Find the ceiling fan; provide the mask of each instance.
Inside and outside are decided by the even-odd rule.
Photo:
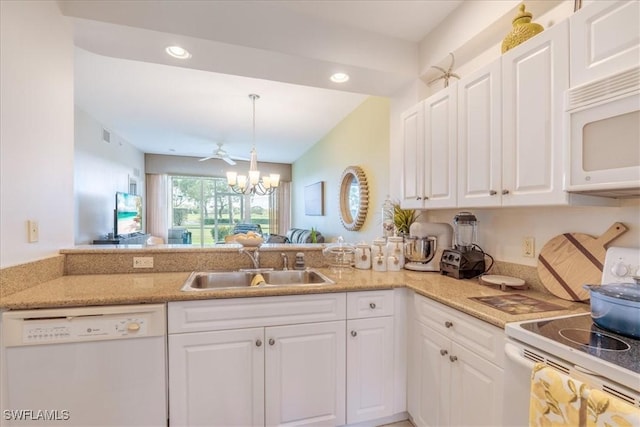
[[[222,148],[223,144],[224,143],[217,143],[218,148],[214,151],[213,155],[203,158],[199,159],[199,161],[204,161],[215,158],[221,159],[230,165],[236,165],[236,163],[229,155],[227,151]]]

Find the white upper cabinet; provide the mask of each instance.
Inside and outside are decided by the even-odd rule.
[[[422,208],[423,182],[423,166],[422,162],[424,146],[424,110],[422,102],[414,106],[403,114],[401,118],[403,131],[402,136],[402,150],[401,203],[402,207],[408,209]]]
[[[499,59],[486,67],[462,79],[458,83],[458,206],[468,207],[491,206],[499,206],[501,202],[500,192],[502,188],[501,88],[501,69]]]
[[[571,83],[572,87],[611,75],[640,64],[640,2],[634,1],[602,1],[592,2],[571,16],[570,21],[571,56]]]
[[[568,39],[568,25],[566,21],[545,31],[523,44],[505,53],[501,59],[470,75],[458,82],[458,207],[470,207],[549,205],[567,204],[568,199],[563,187],[563,97],[569,82]]]
[[[456,207],[456,103],[456,84],[449,87],[428,98],[404,113],[402,117],[403,134],[402,197],[401,204],[403,208],[422,209],[420,208]]]
[[[502,57],[502,130],[503,148],[502,155],[503,175],[501,192],[503,205],[515,206],[567,204],[568,200],[563,181],[563,98],[569,83],[569,65],[568,22],[564,21],[546,30],[527,42],[505,53]]]
[[[457,170],[456,163],[457,151],[456,147],[457,129],[457,84],[455,83],[449,87],[430,97],[424,101],[424,122],[425,128],[424,133],[425,137],[424,154],[424,183],[425,192],[423,197],[424,207],[429,208],[456,207],[456,178]]]

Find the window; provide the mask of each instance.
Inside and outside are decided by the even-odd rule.
[[[170,215],[171,227],[179,232],[171,234],[181,236],[180,230],[191,232],[191,244],[199,246],[224,242],[225,236],[231,234],[235,225],[241,223],[250,223],[259,224],[264,234],[269,234],[275,210],[273,204],[274,196],[240,195],[230,192],[225,178],[172,176],[171,181],[171,196]],[[171,240],[171,235],[169,243],[179,243]]]

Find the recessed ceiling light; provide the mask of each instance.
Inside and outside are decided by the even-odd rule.
[[[165,51],[171,56],[180,59],[187,59],[191,57],[191,53],[185,49],[179,46],[170,46],[165,49]]]
[[[349,80],[349,75],[345,73],[339,72],[338,72],[331,75],[330,80],[337,83],[343,83]]]

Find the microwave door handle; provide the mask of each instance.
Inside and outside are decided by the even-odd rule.
[[[512,344],[507,342],[505,345],[505,353],[508,358],[522,367],[528,370],[532,370],[535,364],[531,361],[522,357],[518,350],[518,347]]]

